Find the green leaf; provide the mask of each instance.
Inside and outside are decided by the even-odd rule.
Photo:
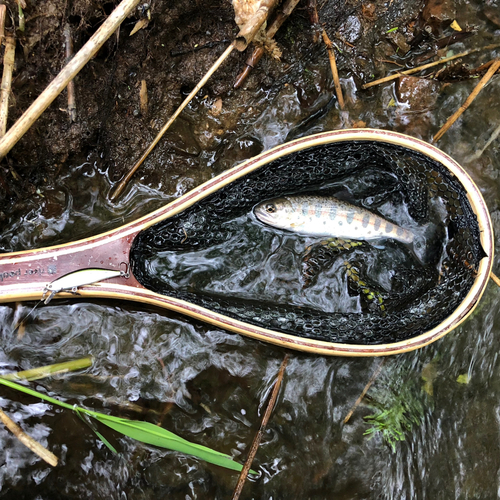
[[[465,374],[462,374],[457,377],[457,381],[458,383],[466,385],[467,384],[470,382],[470,377],[468,373],[463,373]]]
[[[169,449],[197,457],[210,463],[241,472],[242,465],[232,460],[230,456],[216,451],[204,446],[192,443],[161,427],[148,422],[130,420],[106,415],[93,413],[93,416],[102,423],[115,430],[129,437],[147,444]]]
[[[0,378],[0,384],[1,384],[65,408],[82,413],[95,418],[107,426],[127,436],[142,442],[153,445],[192,455],[206,461],[232,470],[241,471],[242,465],[232,460],[230,456],[224,454],[203,446],[192,443],[182,438],[167,430],[147,422],[129,420],[104,414],[66,403],[18,384],[14,382]],[[251,474],[256,474],[254,470],[250,470]],[[105,444],[107,440],[102,440]]]

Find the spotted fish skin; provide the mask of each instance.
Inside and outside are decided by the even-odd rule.
[[[331,197],[303,196],[287,196],[266,201],[259,204],[254,208],[255,215],[262,222],[271,226],[305,235],[322,237],[341,238],[356,240],[365,240],[392,239],[408,244],[412,243],[415,235],[409,230],[401,227],[367,210],[338,199]]]

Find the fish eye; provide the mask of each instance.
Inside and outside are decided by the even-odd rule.
[[[276,211],[276,206],[274,204],[270,203],[269,203],[267,204],[266,204],[264,208],[265,208],[266,212],[271,213],[275,213]]]

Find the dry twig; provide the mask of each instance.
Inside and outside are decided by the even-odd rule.
[[[232,500],[238,500],[245,482],[247,476],[250,469],[263,435],[271,414],[274,408],[287,364],[290,355],[286,354],[281,366],[267,406],[261,422],[260,428],[254,438],[247,459],[239,476],[237,484],[233,493]]]
[[[469,106],[482,89],[496,72],[500,67],[500,59],[499,59],[492,64],[487,72],[484,76],[476,86],[472,92],[465,101],[460,107],[447,121],[435,135],[433,141],[435,142],[441,138],[446,132],[465,111]]]
[[[161,139],[171,125],[182,111],[212,75],[230,54],[235,47],[235,42],[233,42],[225,51],[214,64],[195,87],[173,114],[138,160],[118,185],[114,192],[110,195],[110,199],[113,201],[121,194],[134,174]]]
[[[68,82],[67,88],[68,108],[68,115],[70,122],[76,122],[76,111],[75,92],[74,79]],[[66,65],[72,59],[73,55],[73,43],[71,33],[71,29],[69,25],[70,24],[66,24],[64,30],[65,49],[66,61]]]
[[[142,80],[141,82],[140,95],[140,107],[142,115],[144,116],[147,114],[148,110],[148,100],[147,85],[146,80]]]
[[[26,433],[1,410],[0,411],[0,419],[10,432],[11,431],[18,440],[41,458],[50,465],[54,467],[58,464],[58,457],[48,450]]]
[[[6,132],[8,114],[9,98],[11,91],[12,74],[15,61],[15,44],[16,46],[15,38],[11,36],[7,36],[5,40],[5,47],[3,71],[1,86],[0,103],[0,137],[4,136]]]
[[[395,73],[386,77],[370,82],[362,86],[363,90],[398,78],[402,75],[409,75],[437,65],[439,65],[480,51],[493,49],[499,47],[499,44],[493,44],[484,47],[472,49],[458,54],[435,61],[431,63],[425,64],[421,66],[407,70]]]
[[[4,157],[21,138],[38,118],[82,68],[96,53],[108,38],[112,35],[127,16],[136,6],[140,0],[123,0],[115,9],[101,26],[73,58],[19,119],[9,130],[0,141],[0,159]]]
[[[354,412],[361,402],[367,393],[369,389],[373,383],[380,373],[384,364],[388,358],[384,358],[379,364],[368,382],[360,395],[349,412],[343,420],[343,424],[345,424],[349,421],[352,416]]]
[[[336,92],[337,97],[339,104],[340,109],[344,110],[345,106],[342,91],[338,74],[335,56],[333,45],[327,34],[325,30],[322,31],[322,37],[328,52],[330,63],[332,73]]]
[[[492,271],[490,274],[490,278],[493,280],[496,285],[500,287],[500,278],[498,278]]]

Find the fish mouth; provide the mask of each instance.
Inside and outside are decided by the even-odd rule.
[[[272,216],[271,216],[265,211],[261,205],[259,205],[254,208],[254,214],[258,220],[268,225],[272,225]]]

